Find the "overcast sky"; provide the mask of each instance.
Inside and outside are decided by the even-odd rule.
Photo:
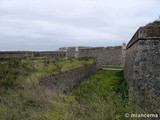
[[[131,38],[136,31],[140,26],[143,26],[149,22],[152,22],[160,16],[160,0],[0,0],[0,50],[55,50],[60,47],[71,46],[111,46],[120,45],[124,42],[128,43]]]

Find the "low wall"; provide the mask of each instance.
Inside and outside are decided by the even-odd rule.
[[[125,63],[124,70],[125,77],[128,83],[129,89],[129,93],[133,96],[141,95],[144,97],[159,97],[160,95],[160,37],[157,36],[160,35],[160,26],[157,26],[155,31],[159,30],[159,32],[155,32],[151,30],[150,32],[144,32],[147,31],[148,30],[148,26],[146,30],[144,26],[144,28],[140,28],[133,37],[127,46],[126,53]],[[155,27],[155,26],[153,27],[154,29]]]
[[[28,57],[66,57],[66,52],[60,51],[0,51],[0,58],[12,58],[15,57],[13,58]]]
[[[40,81],[40,84],[47,87],[52,90],[57,91],[67,91],[71,90],[74,86],[80,84],[84,79],[88,77],[92,74],[97,71],[98,67],[97,69],[97,66],[95,62],[94,64],[86,65],[82,67],[71,70],[70,70],[56,74],[56,75],[49,76],[45,78]]]

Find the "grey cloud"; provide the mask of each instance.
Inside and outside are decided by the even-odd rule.
[[[119,1],[115,0],[1,0],[0,3],[0,50],[6,50],[10,49],[15,50],[34,50],[32,49],[41,50],[49,50],[56,49],[63,46],[77,46],[81,45],[94,46],[120,45],[124,42],[128,42],[136,30],[141,26],[156,19],[160,14],[159,10],[160,2],[159,0],[123,0]]]

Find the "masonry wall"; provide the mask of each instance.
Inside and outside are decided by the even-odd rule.
[[[125,63],[124,70],[125,77],[128,83],[129,89],[129,93],[133,96],[141,95],[145,97],[155,97],[160,96],[160,37],[157,36],[157,34],[153,35],[155,33],[151,34],[152,30],[151,30],[148,35],[145,28],[140,28],[135,34],[127,46],[126,53]],[[160,30],[160,27],[158,27],[156,28]]]
[[[59,51],[12,51],[0,52],[0,58],[5,58],[18,57],[44,57],[42,56],[49,57],[68,57],[66,58],[74,57],[78,58],[83,57],[94,57],[96,59],[99,66],[123,66],[124,64],[125,48],[124,48],[121,46],[116,46],[114,47],[67,47],[59,48]]]
[[[76,57],[77,51],[76,52],[76,47],[68,47],[66,51],[66,57],[69,57],[67,58],[72,57]]]
[[[97,64],[95,63],[93,64],[87,65],[82,67],[71,70],[70,70],[56,74],[56,75],[49,76],[41,80],[40,84],[45,86],[54,91],[67,91],[71,90],[74,86],[80,84],[84,79],[88,77],[92,74],[97,71]]]
[[[115,47],[105,47],[107,48],[103,47],[95,48],[84,49],[80,49],[79,52],[79,57],[92,57],[96,58],[98,65],[103,66],[122,66],[124,65],[124,61],[125,49],[122,48],[122,46],[117,46]]]
[[[31,52],[27,52],[23,51],[25,52],[0,52],[0,58],[4,58],[17,57],[26,57],[33,56],[35,55]]]
[[[4,50],[4,52],[0,52],[0,58],[9,58],[13,57],[17,58],[24,57],[43,57],[41,56],[50,57],[66,57],[66,52],[60,51],[38,51],[40,52],[32,51],[34,52],[30,51],[9,51],[11,52],[7,51],[5,52]]]

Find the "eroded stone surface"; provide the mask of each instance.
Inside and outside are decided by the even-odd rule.
[[[160,26],[155,26],[151,29],[152,26],[146,27],[148,28],[144,27],[141,31],[141,28],[138,30],[131,40],[127,46],[124,70],[126,80],[127,80],[129,88],[130,93],[135,96],[138,94],[148,97],[159,97],[160,95],[160,36],[159,38],[160,32]],[[142,32],[143,34],[141,35]]]
[[[40,84],[45,86],[54,91],[67,91],[71,90],[74,86],[79,84],[84,80],[92,74],[97,71],[98,68],[96,63],[88,65],[82,67],[71,70],[65,71],[66,72],[61,72],[55,75],[49,76],[41,80]]]

